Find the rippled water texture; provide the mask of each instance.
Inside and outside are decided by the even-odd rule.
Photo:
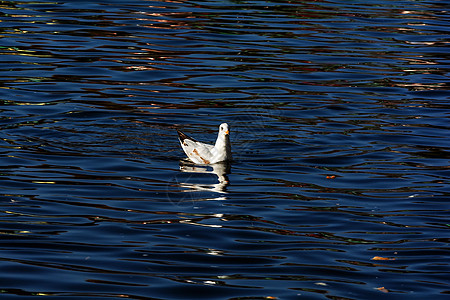
[[[62,299],[385,299],[448,299],[450,292],[450,204],[449,7],[447,1],[130,1],[0,1],[0,69],[1,186],[0,198],[0,298],[19,299],[38,296]],[[220,122],[230,123],[234,162],[207,167],[186,163],[176,135],[177,128],[201,141],[214,142]]]

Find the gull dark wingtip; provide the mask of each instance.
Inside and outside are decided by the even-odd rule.
[[[194,141],[196,141],[196,140],[188,136],[179,130],[177,128],[176,132],[177,131],[180,141],[183,143],[184,140],[187,139]]]

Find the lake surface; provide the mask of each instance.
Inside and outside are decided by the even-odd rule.
[[[25,299],[39,296],[51,299],[285,299],[450,299],[450,102],[449,5],[444,1],[132,1],[1,1],[0,78],[1,177],[0,182],[0,299]],[[206,167],[187,163],[177,138],[176,128],[201,141],[214,143],[221,122],[230,124],[233,162]]]

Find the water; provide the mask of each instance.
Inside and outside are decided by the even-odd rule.
[[[447,299],[450,293],[449,198],[450,157],[449,102],[448,5],[443,1],[4,1],[1,5],[1,79],[0,100],[1,151],[0,290],[2,299],[24,299],[39,296],[61,299],[357,299]],[[234,162],[210,167],[187,165],[176,137],[176,127],[201,141],[214,142],[220,122],[230,123]]]

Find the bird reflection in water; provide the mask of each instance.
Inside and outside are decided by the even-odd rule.
[[[223,194],[227,193],[226,189],[229,184],[229,180],[227,175],[230,173],[231,167],[230,162],[221,162],[209,165],[197,165],[183,159],[180,163],[180,168],[181,172],[196,174],[212,174],[217,176],[217,183],[210,184],[206,183],[198,183],[178,182],[180,186],[184,188],[188,188],[192,191],[206,191],[219,193]],[[219,198],[207,199],[210,200],[223,200],[227,197],[217,197]],[[188,177],[192,179],[192,176]]]

